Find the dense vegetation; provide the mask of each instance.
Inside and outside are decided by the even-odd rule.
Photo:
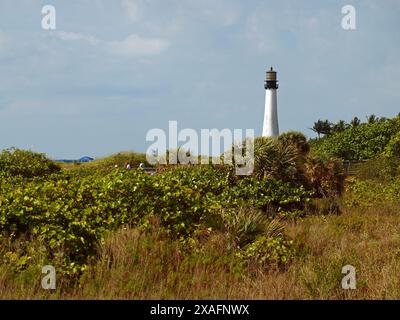
[[[380,289],[376,267],[385,268],[393,275],[400,269],[400,262],[397,258],[400,241],[394,232],[400,225],[397,215],[400,204],[399,117],[392,119],[369,119],[368,124],[354,120],[351,125],[341,123],[331,127],[322,138],[309,142],[300,132],[287,132],[276,139],[260,138],[255,139],[255,170],[252,176],[236,176],[233,167],[222,165],[170,165],[156,166],[157,174],[150,175],[140,169],[124,170],[124,163],[129,162],[135,168],[146,159],[143,154],[122,153],[86,164],[58,166],[41,154],[14,149],[0,152],[0,297],[149,298],[297,298],[400,297],[400,291],[394,287]],[[349,293],[340,289],[341,267],[352,263],[360,272],[357,292]],[[40,288],[41,267],[47,264],[55,265],[58,274],[57,290],[48,292]],[[359,168],[356,176],[345,178],[342,162],[346,159],[368,159]]]
[[[353,121],[352,124],[347,124],[342,121],[335,125],[330,124],[329,121],[322,121],[327,127],[325,130],[317,132],[325,134],[323,138],[312,141],[312,145],[314,152],[321,156],[334,156],[339,157],[345,160],[364,160],[371,159],[385,152],[389,155],[395,155],[399,150],[400,115],[392,119],[370,117],[368,122],[364,123]],[[318,121],[313,127],[318,127]]]
[[[35,153],[28,151],[16,149],[8,149],[0,153],[0,177],[19,177],[30,178],[48,175],[59,171],[60,167],[52,161],[46,158],[45,154]]]
[[[322,185],[319,181],[330,177],[325,173],[318,177],[311,177],[307,165],[308,145],[304,136],[298,133],[283,135],[279,140],[260,138],[256,140],[256,169],[253,176],[240,177],[235,175],[232,167],[207,165],[191,166],[182,165],[165,167],[156,175],[149,175],[139,169],[125,171],[120,161],[143,161],[143,156],[122,154],[84,166],[74,166],[68,170],[63,170],[42,155],[23,150],[6,150],[1,153],[3,177],[0,186],[0,217],[1,237],[10,245],[2,247],[1,254],[3,262],[13,265],[17,270],[25,270],[39,261],[56,264],[59,271],[66,275],[79,276],[86,270],[88,263],[96,258],[97,250],[107,233],[122,227],[137,227],[145,232],[157,219],[159,229],[167,236],[185,245],[196,241],[196,236],[205,230],[225,233],[232,242],[232,248],[237,248],[237,258],[261,260],[265,264],[286,262],[288,258],[285,247],[291,245],[281,232],[276,238],[268,233],[268,228],[277,219],[302,217],[312,198],[320,197],[322,190],[338,192],[338,186]],[[32,240],[40,244],[40,259],[36,257],[29,244]],[[18,250],[14,250],[13,243],[18,243]],[[314,188],[317,180],[319,188]]]

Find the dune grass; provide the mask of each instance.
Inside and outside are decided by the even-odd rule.
[[[272,268],[268,270],[252,269],[240,263],[229,249],[229,239],[222,233],[212,233],[203,238],[200,246],[194,246],[193,250],[185,251],[178,243],[164,237],[156,232],[144,233],[136,229],[122,229],[108,237],[105,243],[101,246],[98,259],[90,267],[87,273],[72,285],[69,279],[58,279],[58,289],[51,293],[42,289],[40,285],[41,275],[40,270],[34,269],[17,273],[0,266],[0,295],[2,299],[400,299],[400,224],[399,207],[389,205],[385,207],[345,210],[341,215],[319,216],[310,216],[295,222],[287,223],[287,233],[295,240],[296,256],[285,269]],[[357,272],[357,289],[348,291],[341,288],[342,267],[348,264],[353,265]]]

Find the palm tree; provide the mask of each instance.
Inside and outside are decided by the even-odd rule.
[[[290,144],[286,145],[282,143],[277,139],[262,137],[254,139],[254,173],[259,179],[272,178],[287,181],[292,179],[298,172],[299,164],[303,160],[296,147]]]
[[[331,133],[332,129],[332,123],[327,120],[326,120],[324,121],[323,122],[323,129],[322,134],[327,135]]]
[[[335,132],[341,132],[345,131],[348,127],[348,125],[344,120],[340,120],[338,123],[333,126],[332,130]]]
[[[373,114],[369,116],[368,115],[367,120],[368,124],[373,124],[379,121],[379,118],[375,117],[377,116]]]
[[[306,137],[303,133],[294,131],[289,131],[282,134],[278,137],[278,139],[282,144],[287,145],[292,145],[297,148],[300,154],[305,155],[310,151],[310,147],[307,141]]]
[[[361,123],[360,119],[358,117],[354,117],[351,121],[350,124],[352,127],[356,127],[360,125]]]
[[[342,160],[337,159],[333,159],[327,160],[319,157],[313,156],[309,156],[306,160],[304,173],[307,179],[311,184],[316,191],[319,196],[326,197],[338,196],[342,193],[344,186],[344,172]]]
[[[318,134],[318,139],[320,139],[320,135],[324,132],[325,128],[325,122],[321,120],[318,120],[318,121],[314,123],[314,126],[310,129],[312,130]]]

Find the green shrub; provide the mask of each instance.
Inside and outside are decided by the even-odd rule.
[[[365,123],[357,126],[353,126],[343,131],[329,135],[320,140],[312,142],[313,152],[319,155],[326,156],[333,156],[348,160],[358,160],[371,159],[381,154],[394,136],[400,132],[400,116],[392,119],[387,119],[373,123]]]
[[[60,169],[60,167],[52,161],[47,158],[44,154],[12,148],[4,150],[0,153],[0,174],[4,176],[21,176],[25,178],[30,178],[47,175],[58,172]]]
[[[222,213],[224,227],[228,234],[236,244],[237,246],[242,247],[250,243],[255,240],[257,236],[264,233],[269,223],[269,220],[265,214],[258,210],[255,210],[249,207],[242,207],[237,210],[224,210]]]
[[[246,247],[245,247],[243,252],[239,255],[246,260],[248,260],[250,264],[254,264],[262,266],[264,268],[272,266],[282,267],[286,265],[294,255],[295,251],[292,240],[289,240],[282,236],[276,237],[265,236],[261,236]]]
[[[389,142],[386,146],[384,152],[384,154],[385,156],[393,158],[394,157],[399,159],[400,157],[400,130],[396,135],[392,136],[392,137]]]
[[[346,195],[344,199],[344,202],[347,207],[354,208],[367,208],[381,205],[396,204],[400,204],[400,179],[397,178],[390,181],[383,182],[374,180],[367,180],[351,179],[346,186]]]
[[[287,183],[277,180],[260,180],[248,177],[246,177],[238,181],[236,185],[224,190],[218,198],[218,204],[222,205],[221,208],[228,205],[237,207],[243,205],[251,206],[262,211],[270,217],[274,217],[282,213],[304,209],[304,205],[312,198],[314,192],[306,190],[303,186],[297,187],[289,183]]]
[[[384,156],[382,155],[367,161],[357,166],[357,173],[356,175],[358,179],[365,180],[372,179],[377,180],[382,182],[390,180],[395,177],[400,173],[400,158],[395,157],[391,156]]]

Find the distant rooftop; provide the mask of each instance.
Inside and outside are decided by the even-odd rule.
[[[88,156],[84,156],[80,158],[75,160],[65,159],[54,160],[57,162],[68,163],[84,163],[89,162],[94,160],[94,158]]]

